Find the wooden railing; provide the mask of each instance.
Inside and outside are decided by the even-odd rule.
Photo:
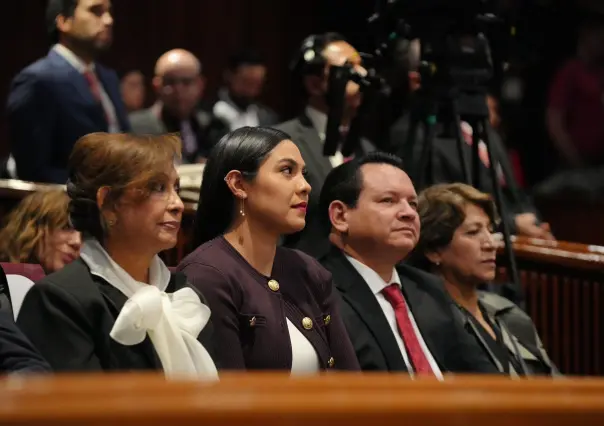
[[[125,374],[88,375],[41,378],[10,378],[0,381],[0,424],[25,426],[42,425],[55,426],[96,425],[163,426],[173,424],[181,426],[289,425],[338,426],[397,425],[486,425],[492,426],[593,425],[604,423],[604,381],[579,379],[555,380],[514,380],[497,377],[454,377],[441,382],[426,379],[413,381],[406,375],[384,374],[334,374],[294,379],[284,374],[224,374],[219,382],[206,383],[192,382],[165,382],[160,376]]]
[[[526,297],[526,309],[536,325],[544,344],[553,360],[563,373],[578,375],[604,375],[604,303],[604,258],[599,247],[591,247],[574,243],[558,242],[531,241],[524,238],[516,238],[513,244],[520,277]],[[507,280],[507,275],[505,269],[500,268],[500,280]],[[503,250],[499,259],[501,265],[505,265]]]

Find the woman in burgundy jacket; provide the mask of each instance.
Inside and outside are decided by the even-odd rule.
[[[310,186],[304,178],[305,164],[298,149],[287,134],[274,129],[245,127],[229,133],[217,144],[207,161],[204,171],[196,220],[196,250],[184,259],[178,267],[206,297],[212,312],[214,359],[219,369],[290,370],[292,374],[310,374],[328,369],[360,370],[359,364],[342,321],[330,273],[312,258],[298,251],[280,247],[278,243],[282,235],[300,231],[304,226]]]

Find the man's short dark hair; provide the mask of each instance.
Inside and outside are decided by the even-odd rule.
[[[228,58],[227,65],[227,69],[232,72],[237,72],[241,66],[266,66],[266,62],[264,58],[258,51],[251,49],[246,49],[237,52],[233,54]]]
[[[78,4],[80,0],[48,0],[46,11],[46,17],[47,31],[49,35],[51,43],[54,44],[59,41],[59,32],[56,23],[56,18],[60,15],[67,17],[73,17]]]
[[[398,157],[392,154],[376,151],[342,164],[330,171],[324,183],[320,194],[319,207],[319,214],[321,218],[321,225],[327,234],[331,229],[331,223],[329,217],[329,206],[334,201],[340,201],[351,208],[356,207],[363,185],[363,179],[361,171],[361,167],[366,164],[386,164],[391,165],[405,171],[402,160]]]

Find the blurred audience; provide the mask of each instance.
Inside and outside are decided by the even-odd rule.
[[[447,289],[462,317],[465,329],[473,336],[484,352],[501,373],[513,375],[558,375],[557,370],[546,353],[531,318],[514,303],[494,293],[478,291],[478,287],[496,278],[496,245],[492,235],[497,219],[496,207],[490,196],[462,183],[435,185],[423,191],[419,199],[419,213],[422,229],[415,255],[424,259],[426,269],[442,278]]]
[[[220,141],[212,152],[204,170],[196,221],[195,244],[199,246],[179,264],[178,270],[185,272],[194,286],[204,292],[213,310],[214,341],[218,368],[226,370],[287,370],[294,374],[311,374],[328,369],[358,370],[359,366],[342,321],[330,274],[312,258],[300,252],[281,247],[277,243],[281,235],[298,231],[304,227],[310,186],[304,178],[305,164],[300,152],[287,134],[271,128],[245,127],[232,132]]]
[[[124,74],[120,81],[120,89],[123,101],[128,112],[132,112],[137,111],[143,108],[145,104],[146,93],[145,76],[138,70],[133,70]]]
[[[215,115],[228,123],[231,130],[246,126],[270,126],[278,123],[279,119],[275,112],[258,101],[263,91],[266,79],[267,69],[264,59],[256,52],[252,50],[244,50],[234,54],[229,58],[226,70],[223,75],[225,86],[219,90],[218,100],[213,106],[212,110]]]
[[[109,49],[112,39],[113,20],[110,0],[49,0],[46,13],[48,31],[53,45],[48,55],[25,68],[15,77],[11,85],[7,106],[11,151],[16,163],[17,175],[20,179],[40,182],[65,183],[67,179],[67,166],[68,158],[75,143],[79,138],[89,133],[98,131],[115,132],[130,130],[125,107],[121,98],[119,81],[116,73],[96,62],[99,55]]]
[[[15,209],[7,216],[5,224],[0,233],[0,261],[15,263],[23,263],[40,264],[47,274],[57,271],[78,258],[81,245],[80,233],[70,226],[68,214],[69,196],[61,189],[36,192],[23,199]]]
[[[562,161],[562,167],[572,168],[604,165],[604,111],[603,92],[604,70],[604,18],[594,15],[580,26],[576,56],[565,63],[555,76],[550,91],[550,97],[547,112],[547,129]]]
[[[417,210],[417,196],[411,181],[403,169],[401,160],[393,155],[376,152],[336,167],[328,176],[321,192],[320,203],[322,222],[332,244],[331,252],[319,260],[332,273],[336,288],[341,296],[342,316],[363,370],[407,371],[411,376],[426,375],[442,379],[445,372],[471,372],[496,373],[495,369],[477,344],[468,335],[456,319],[453,307],[440,282],[430,275],[401,263],[414,248],[420,236],[420,225]]]
[[[47,276],[31,288],[25,297],[17,321],[19,326],[56,371],[163,370],[167,378],[216,378],[216,367],[200,339],[210,316],[210,310],[199,293],[189,287],[184,275],[171,273],[158,256],[161,251],[173,248],[176,244],[184,207],[179,195],[179,180],[173,162],[180,154],[180,140],[173,136],[137,136],[126,134],[93,133],[81,138],[76,144],[69,161],[69,179],[67,189],[70,200],[70,220],[84,238],[80,258],[59,271]]]
[[[307,162],[307,179],[313,189],[309,204],[308,223],[303,232],[287,237],[283,243],[287,246],[298,248],[316,257],[327,251],[327,245],[319,245],[315,242],[321,238],[320,226],[317,221],[317,209],[318,199],[324,180],[332,168],[342,163],[344,159],[338,149],[334,156],[326,157],[323,152],[329,107],[327,101],[328,80],[330,65],[338,66],[349,62],[360,74],[365,73],[359,52],[338,33],[327,33],[310,36],[303,41],[292,65],[294,76],[298,81],[306,99],[305,108],[298,117],[276,126],[290,135]],[[345,133],[361,102],[359,86],[353,82],[347,82],[341,132]],[[354,155],[361,155],[375,149],[369,141],[363,140]]]
[[[153,79],[153,87],[157,95],[157,102],[148,109],[136,112],[130,115],[133,132],[139,134],[152,134],[157,135],[178,131],[183,142],[183,163],[190,163],[204,162],[211,149],[228,131],[228,125],[209,112],[197,108],[205,88],[205,80],[202,74],[201,63],[192,53],[182,49],[174,49],[163,54],[158,60],[155,67],[155,75]]]

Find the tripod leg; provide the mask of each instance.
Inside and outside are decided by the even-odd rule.
[[[509,226],[505,219],[506,213],[503,203],[503,194],[497,174],[497,167],[499,160],[494,154],[490,144],[486,119],[483,119],[483,123],[479,123],[484,131],[484,141],[488,154],[489,162],[490,166],[489,170],[491,179],[493,184],[496,206],[502,219],[502,230],[504,239],[509,275],[512,282],[514,295],[509,294],[504,296],[517,302],[522,302],[524,298],[523,292],[517,268],[515,256],[511,242],[511,238]],[[475,130],[474,135],[479,134]],[[477,153],[477,145],[475,142],[476,148]]]
[[[462,170],[463,180],[466,183],[470,185],[472,184],[470,173],[468,169],[468,165],[464,153],[464,139],[461,127],[461,120],[458,108],[457,103],[454,99],[452,105],[452,113],[455,126],[456,136],[456,142],[458,155],[459,159],[459,163]]]

